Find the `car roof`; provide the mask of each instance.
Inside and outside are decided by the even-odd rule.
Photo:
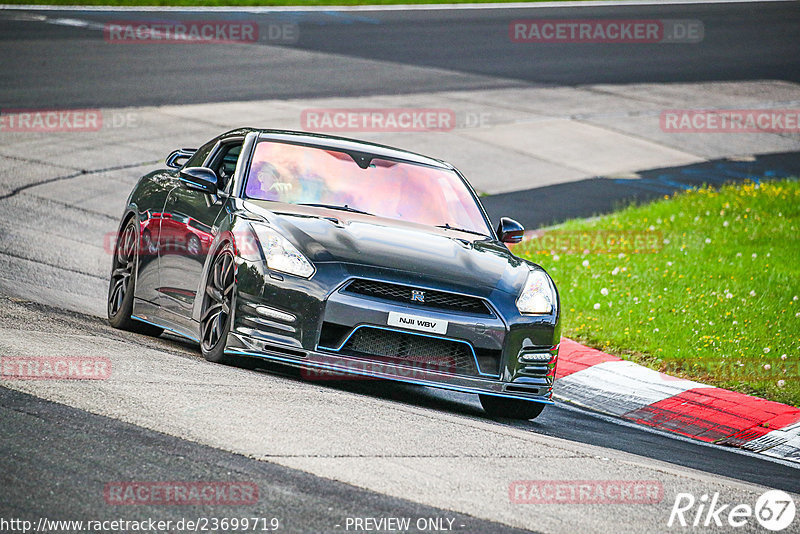
[[[440,160],[412,152],[384,145],[342,137],[308,132],[274,129],[239,128],[220,136],[224,137],[235,133],[240,135],[245,132],[258,132],[260,140],[272,140],[283,142],[295,143],[310,146],[339,150],[346,152],[356,152],[384,158],[407,161],[444,169],[454,170],[453,166]]]

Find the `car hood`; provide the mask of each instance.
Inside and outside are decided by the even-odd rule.
[[[425,279],[468,288],[500,289],[512,293],[518,292],[524,283],[528,270],[527,264],[510,253],[505,245],[494,239],[473,234],[338,210],[302,206],[273,202],[247,200],[248,211],[261,215],[275,228],[288,238],[313,262],[340,262],[410,273],[417,279]]]

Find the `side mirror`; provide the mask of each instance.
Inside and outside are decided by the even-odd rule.
[[[189,148],[184,148],[173,151],[167,158],[165,162],[168,167],[173,168],[180,168],[193,156],[197,149]]]
[[[522,240],[524,233],[524,228],[521,224],[514,220],[506,217],[501,217],[497,232],[499,240],[505,243],[518,243]]]
[[[215,172],[208,168],[204,167],[189,167],[180,171],[179,178],[188,189],[201,192],[212,195],[217,194],[217,176]]]

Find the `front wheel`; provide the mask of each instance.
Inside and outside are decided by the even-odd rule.
[[[485,411],[492,417],[518,419],[528,420],[533,419],[541,414],[546,404],[536,402],[481,394],[479,397],[481,404]]]
[[[230,328],[231,314],[235,284],[235,261],[232,247],[226,244],[217,255],[214,260],[208,275],[204,292],[200,322],[201,346],[201,351],[206,360],[217,363],[230,363],[231,359],[224,354],[227,336]]]

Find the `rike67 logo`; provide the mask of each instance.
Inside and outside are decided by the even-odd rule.
[[[725,503],[720,500],[719,492],[715,492],[712,496],[704,494],[698,498],[689,493],[678,493],[671,511],[667,525],[669,527],[730,527],[734,528],[752,525],[753,518],[765,529],[772,531],[782,531],[792,525],[796,514],[796,508],[794,500],[788,493],[778,490],[770,490],[761,495],[757,500],[754,507],[747,503],[735,504]]]

